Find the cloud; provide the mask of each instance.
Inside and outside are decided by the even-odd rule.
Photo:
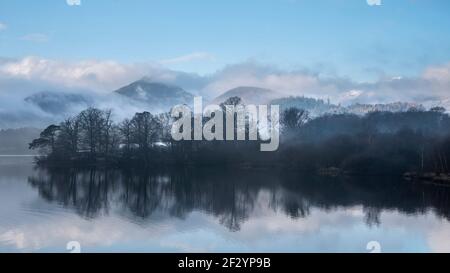
[[[158,63],[160,63],[164,65],[178,64],[183,63],[195,61],[202,61],[206,60],[207,61],[211,61],[215,59],[213,55],[209,53],[205,52],[195,52],[190,54],[189,54],[169,59],[163,60],[162,60]]]
[[[380,6],[382,3],[382,1],[380,0],[366,0],[368,5],[373,6]]]
[[[38,43],[44,43],[48,41],[48,37],[46,34],[38,33],[32,33],[21,37],[20,39],[26,41]]]
[[[139,111],[148,110],[144,104],[115,95],[113,91],[145,76],[156,82],[172,83],[194,92],[203,86],[205,79],[197,75],[188,73],[171,71],[162,67],[158,64],[143,63],[126,64],[105,60],[88,60],[69,62],[30,56],[19,59],[0,58],[0,128],[16,128],[25,126],[42,127],[49,123],[58,122],[71,115],[76,114],[77,107],[71,108],[69,112],[57,116],[44,112],[40,109],[24,101],[24,99],[33,94],[44,91],[80,94],[92,101],[91,105],[104,109],[113,109],[115,118],[119,121]]]
[[[80,6],[81,4],[81,0],[66,0],[67,5],[72,6]]]
[[[434,104],[444,103],[448,105],[450,85],[450,64],[425,68],[423,73],[415,77],[384,77],[374,82],[356,82],[349,78],[335,77],[324,77],[319,73],[306,70],[283,70],[274,66],[264,65],[253,62],[248,62],[241,64],[229,66],[213,75],[208,83],[204,88],[204,93],[222,93],[237,86],[256,86],[275,90],[287,96],[303,96],[325,99],[329,98],[332,102],[345,104],[356,103],[386,103],[400,101],[423,103],[427,106]]]
[[[21,59],[5,61],[0,64],[0,74],[11,79],[20,79],[29,81],[44,82],[58,86],[68,88],[79,88],[88,89],[96,91],[109,91],[119,86],[130,82],[151,72],[151,67],[147,65],[130,65],[122,64],[112,61],[101,61],[89,60],[77,62],[66,62],[36,57],[26,57]],[[158,79],[171,77],[169,75],[163,75],[156,72],[154,76]]]
[[[429,80],[431,81],[435,81],[439,83],[450,83],[450,63],[442,66],[436,66],[427,68],[424,72],[423,75],[424,78]]]
[[[270,65],[265,65],[255,62],[247,62],[228,66],[212,75],[207,85],[203,88],[205,93],[210,93],[214,95],[218,95],[231,89],[240,86],[253,86],[271,89],[280,92],[280,93],[301,95],[303,90],[309,90],[314,89],[320,85],[317,76],[306,71],[288,71],[282,70]]]
[[[171,70],[158,63],[121,63],[109,60],[86,60],[69,62],[38,57],[26,57],[19,59],[0,59],[0,112],[6,113],[17,125],[21,118],[31,122],[36,121],[30,118],[37,110],[31,110],[29,106],[22,102],[25,97],[44,90],[73,93],[84,93],[93,96],[99,107],[112,108],[120,118],[125,117],[143,109],[142,106],[119,100],[111,95],[113,91],[145,76],[153,81],[177,85],[195,94],[203,96],[207,101],[231,89],[241,86],[252,86],[271,89],[284,96],[302,96],[318,98],[345,105],[356,103],[387,103],[400,101],[420,103],[427,107],[439,105],[450,109],[450,64],[428,67],[417,77],[387,76],[373,82],[357,82],[350,79],[336,76],[326,77],[317,72],[305,69],[287,70],[274,66],[251,61],[227,66],[209,75],[201,75]],[[43,113],[37,120],[46,121]]]
[[[75,62],[67,62],[37,57],[26,57],[21,59],[6,59],[0,60],[0,92],[17,92],[10,89],[6,90],[2,86],[12,86],[19,89],[21,84],[29,88],[36,86],[54,86],[58,89],[80,89],[89,90],[99,93],[109,93],[129,83],[145,76],[155,81],[178,85],[192,92],[208,97],[215,97],[233,88],[240,86],[253,86],[271,89],[285,95],[299,96],[303,95],[323,99],[330,98],[332,102],[349,103],[355,102],[368,103],[382,103],[398,101],[411,101],[420,103],[426,101],[444,101],[449,99],[450,79],[450,64],[429,67],[416,77],[386,77],[374,82],[359,83],[347,78],[335,77],[324,77],[319,73],[306,70],[286,70],[273,66],[251,61],[228,66],[210,75],[202,76],[196,74],[170,70],[157,63],[139,63],[125,64],[114,61],[102,60],[87,60]]]
[[[2,85],[14,86],[15,89],[28,89],[34,85],[36,89],[43,86],[52,87],[57,90],[72,89],[83,89],[92,91],[96,93],[108,93],[143,77],[147,77],[153,81],[167,83],[175,84],[193,92],[202,89],[206,84],[209,79],[196,74],[170,70],[157,63],[133,63],[127,64],[109,60],[84,60],[72,62],[68,62],[32,56],[28,56],[20,59],[4,59],[0,58],[0,93],[5,92],[12,92],[12,88],[2,88]],[[22,88],[19,85],[26,87]]]
[[[7,29],[7,25],[1,22],[0,23],[0,31],[6,30]]]

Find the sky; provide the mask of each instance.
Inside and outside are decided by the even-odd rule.
[[[251,60],[275,64],[287,69],[306,68],[324,73],[351,77],[359,81],[375,79],[384,74],[399,75],[418,75],[426,66],[443,64],[450,61],[450,15],[450,2],[446,0],[258,0],[236,1],[178,0],[41,0],[37,1],[21,0],[10,1],[2,0],[0,4],[0,21],[4,28],[0,33],[0,53],[2,57],[19,58],[26,56],[38,56],[52,59],[73,60],[95,59],[116,61],[125,63],[148,62],[159,62],[172,69],[203,74],[212,73],[226,65]]]
[[[83,90],[98,93],[109,93],[144,76],[154,80],[178,85],[196,94],[214,97],[232,88],[243,85],[270,88],[287,95],[302,95],[331,100],[336,103],[380,103],[406,101],[450,107],[450,11],[450,0],[230,0],[224,1],[188,0],[0,0],[0,100],[13,97],[19,101],[31,93],[47,89],[69,92]],[[11,111],[11,106],[0,104],[0,112]]]

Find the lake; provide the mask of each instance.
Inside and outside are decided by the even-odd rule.
[[[109,170],[41,169],[34,166],[32,157],[0,157],[0,252],[68,252],[67,243],[75,241],[80,244],[82,252],[371,252],[366,247],[373,244],[383,252],[450,252],[450,187],[416,184],[396,178],[376,177],[331,178],[301,175],[293,172],[270,170],[197,169],[161,169],[144,172],[133,170]]]

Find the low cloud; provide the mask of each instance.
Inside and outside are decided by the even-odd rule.
[[[93,93],[107,94],[142,77],[146,77],[156,82],[168,83],[180,86],[191,92],[208,97],[215,97],[233,88],[240,86],[253,86],[271,89],[286,96],[306,96],[325,99],[329,97],[331,101],[341,103],[384,103],[398,101],[410,101],[419,103],[432,100],[437,101],[444,101],[449,99],[450,80],[450,64],[428,67],[419,75],[415,77],[385,77],[373,82],[356,82],[349,78],[335,77],[323,77],[317,72],[306,70],[286,70],[273,66],[251,61],[228,66],[212,74],[203,76],[196,74],[170,70],[157,63],[141,63],[125,64],[114,61],[108,61],[88,60],[76,62],[66,62],[36,57],[27,57],[20,59],[0,59],[0,93],[8,92],[14,94],[21,90],[35,88],[36,93],[38,88],[47,87],[58,90],[88,90]]]
[[[204,93],[219,94],[237,86],[256,86],[271,89],[287,96],[305,96],[324,99],[329,98],[332,102],[345,104],[356,103],[386,103],[398,101],[406,101],[420,103],[448,103],[450,84],[450,64],[439,66],[429,67],[420,75],[416,77],[385,77],[373,82],[357,82],[347,78],[333,77],[323,77],[319,73],[306,70],[298,70],[288,71],[272,66],[250,62],[229,66],[210,77],[208,83],[203,89]]]
[[[0,31],[6,30],[7,29],[7,25],[1,22],[0,23]]]
[[[19,59],[0,58],[0,113],[17,116],[18,121],[21,116],[28,117],[35,112],[22,102],[25,97],[44,90],[56,92],[82,93],[93,97],[99,106],[112,108],[121,116],[132,115],[131,111],[141,111],[143,106],[120,101],[111,92],[145,76],[153,81],[177,85],[196,95],[201,95],[208,99],[212,99],[231,89],[241,86],[252,86],[270,89],[284,96],[304,96],[323,99],[330,99],[331,102],[346,105],[353,103],[386,103],[400,101],[421,103],[428,107],[440,105],[450,109],[450,64],[428,67],[417,77],[385,76],[374,82],[357,82],[349,78],[337,77],[325,77],[318,72],[305,69],[287,70],[274,66],[251,61],[227,66],[211,75],[202,75],[171,70],[158,63],[135,63],[127,64],[105,60],[86,60],[75,62],[67,62],[37,57],[26,57]]]
[[[71,88],[82,88],[100,92],[105,91],[110,91],[111,89],[127,83],[152,71],[152,67],[145,65],[130,65],[122,64],[112,61],[98,61],[92,60],[76,62],[65,62],[35,57],[24,57],[26,58],[15,60],[11,60],[0,63],[0,74],[9,79],[44,82],[60,87]],[[170,75],[160,75],[154,75],[158,78],[170,77]]]

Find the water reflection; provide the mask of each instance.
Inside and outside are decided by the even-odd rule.
[[[101,169],[82,170],[70,169],[37,169],[28,179],[29,184],[38,190],[41,197],[48,201],[53,202],[74,210],[78,214],[91,220],[114,211],[139,223],[153,222],[156,215],[164,215],[183,219],[196,210],[215,216],[223,226],[232,231],[239,231],[242,224],[249,220],[256,208],[261,208],[286,215],[294,219],[308,217],[314,207],[327,212],[332,212],[340,209],[362,206],[366,226],[377,226],[383,223],[380,218],[381,211],[395,211],[409,215],[422,215],[431,210],[442,219],[450,221],[450,188],[430,185],[414,184],[396,179],[383,177],[373,178],[338,178],[308,177],[294,173],[273,171],[249,170],[199,169],[172,169],[142,172],[134,170],[125,171]]]

